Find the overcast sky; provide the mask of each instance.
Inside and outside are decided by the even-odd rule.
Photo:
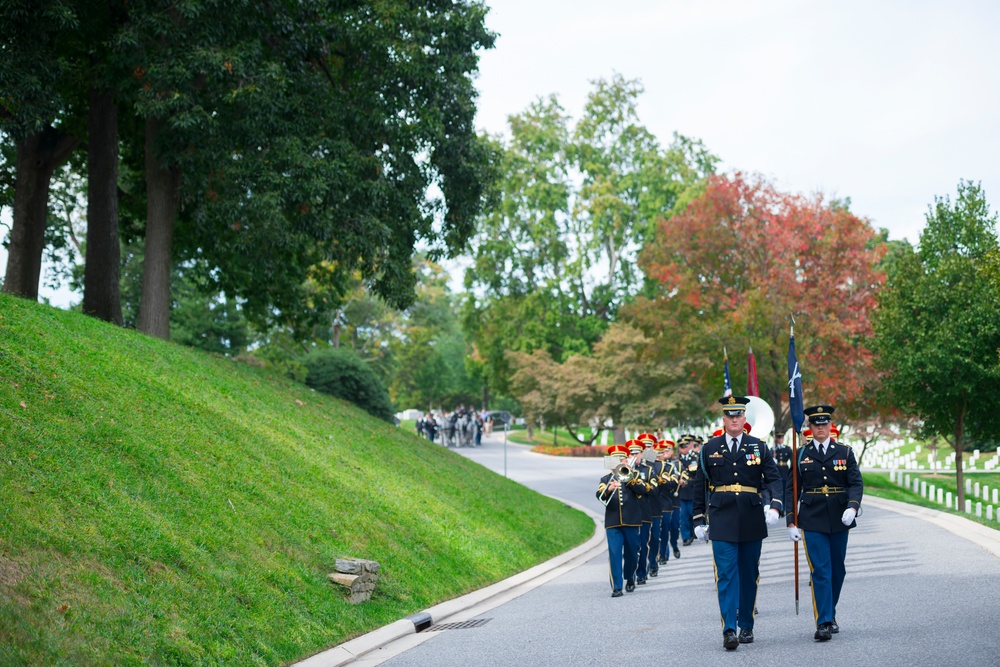
[[[641,80],[646,89],[639,106],[640,120],[667,145],[675,131],[702,140],[722,161],[722,170],[762,173],[785,191],[851,198],[853,212],[890,231],[890,238],[917,242],[927,208],[936,195],[954,194],[960,178],[981,181],[993,211],[1000,206],[1000,2],[839,1],[826,2],[735,0],[621,1],[492,0],[486,25],[499,35],[494,49],[482,55],[478,125],[491,133],[504,132],[508,115],[522,111],[535,98],[555,93],[569,115],[579,118],[593,79],[610,77],[614,72]]]
[[[639,106],[641,121],[667,145],[675,131],[702,140],[722,161],[722,169],[764,174],[785,191],[852,199],[853,212],[890,231],[890,238],[917,242],[927,208],[936,195],[954,194],[960,178],[981,181],[994,211],[1000,204],[1000,2],[843,1],[831,2],[732,0],[637,1],[493,0],[486,24],[499,35],[495,47],[481,56],[478,125],[491,133],[505,132],[507,116],[524,110],[533,99],[555,93],[570,116],[579,117],[593,79],[619,74],[641,80],[646,89]],[[6,256],[0,248],[0,268],[6,268]]]

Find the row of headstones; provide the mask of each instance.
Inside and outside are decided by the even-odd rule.
[[[927,482],[915,476],[913,477],[900,471],[890,471],[890,480],[917,494],[926,499],[959,511],[958,500],[952,493]],[[984,505],[979,498],[988,503],[985,507],[985,515],[988,520],[994,519],[994,504],[1000,504],[1000,489],[995,488],[991,489],[985,485],[965,479],[966,495],[964,512],[970,515],[974,512],[977,517],[983,517]],[[968,495],[974,496],[977,500],[974,507]],[[995,515],[1000,522],[1000,510]]]
[[[891,454],[875,457],[874,467],[881,468],[913,470],[927,469],[932,470],[950,469],[954,467],[956,456],[954,452],[947,454],[943,461],[937,461],[934,453],[927,454],[927,465],[916,462],[916,455],[920,450],[920,445],[917,445],[915,451],[905,455],[900,456],[898,448]],[[997,451],[993,456],[983,462],[983,468],[988,471],[1000,467],[1000,451]],[[977,449],[973,453],[966,465],[967,470],[977,470],[977,461],[982,457],[982,453]]]

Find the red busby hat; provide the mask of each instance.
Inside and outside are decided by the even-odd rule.
[[[648,433],[640,433],[636,439],[642,442],[647,447],[648,447],[656,443],[656,438],[654,434]]]
[[[748,435],[750,434],[752,427],[750,423],[749,422],[745,422],[743,429],[744,433]]]
[[[831,423],[830,431],[832,437],[839,437],[840,433],[840,431],[836,424]]]
[[[807,428],[802,431],[803,438],[808,441],[812,439],[812,430]]]
[[[626,456],[628,453],[628,446],[621,444],[613,444],[607,447],[607,454],[610,456]]]
[[[644,443],[637,439],[631,439],[625,443],[628,449],[629,453],[637,453],[642,452],[645,448]]]
[[[674,441],[668,440],[660,440],[654,444],[654,450],[658,452],[665,451],[669,449],[674,449],[675,445]]]
[[[713,437],[717,437],[723,435],[723,429],[719,428],[714,431],[712,435]]]

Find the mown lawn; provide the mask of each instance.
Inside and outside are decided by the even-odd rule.
[[[117,328],[87,317],[0,295],[0,665],[283,665],[440,602],[514,574],[585,541],[593,532],[593,522],[586,516],[342,402],[257,369]],[[327,579],[336,558],[373,558],[383,567],[371,601],[354,606]]]

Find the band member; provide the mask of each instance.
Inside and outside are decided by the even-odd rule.
[[[655,440],[651,446],[657,457],[650,465],[652,476],[656,483],[656,488],[649,493],[652,519],[647,557],[648,571],[648,577],[656,577],[658,573],[658,559],[660,551],[660,543],[664,510],[664,504],[669,502],[669,498],[665,498],[663,486],[666,482],[664,472],[666,465],[662,459],[662,455],[665,450],[665,440]]]
[[[723,628],[723,645],[728,650],[735,650],[740,643],[752,643],[761,545],[767,534],[767,525],[779,525],[782,505],[780,475],[771,453],[759,439],[744,433],[745,411],[749,398],[730,395],[719,400],[723,410],[724,436],[711,438],[700,453],[701,462],[694,481],[694,519],[696,537],[705,541],[712,540],[718,596]],[[760,493],[766,488],[773,498],[769,508],[764,512]]]
[[[694,476],[697,471],[698,463],[696,458],[692,452],[695,436],[689,435],[682,438],[679,444],[679,460],[682,476],[679,482],[678,496],[679,504],[679,529],[683,547],[693,543],[693,502],[694,498],[693,483]]]
[[[774,457],[782,478],[783,490],[788,488],[791,484],[792,452],[792,448],[784,443],[785,433],[774,433]]]
[[[631,465],[646,488],[640,500],[640,508],[642,512],[639,539],[639,553],[636,574],[636,585],[643,585],[647,584],[648,568],[649,544],[651,535],[653,512],[651,497],[656,491],[657,482],[654,476],[652,468],[643,460],[643,453],[647,444],[652,445],[656,439],[650,434],[643,433],[636,439],[627,441],[630,457]]]
[[[817,405],[804,409],[812,429],[813,440],[801,450],[797,464],[799,497],[797,527],[790,511],[786,517],[790,539],[794,541],[802,540],[810,570],[814,612],[817,628],[814,635],[815,641],[827,641],[840,630],[836,620],[836,610],[846,572],[845,562],[849,530],[856,526],[855,518],[860,507],[863,494],[863,480],[853,450],[829,437],[834,406]],[[790,507],[792,494],[790,486],[787,494]]]
[[[625,591],[632,592],[635,588],[635,578],[639,548],[639,528],[641,521],[640,499],[646,487],[628,466],[624,464],[628,449],[625,445],[610,445],[607,450],[609,456],[617,457],[623,464],[602,477],[597,492],[597,497],[605,506],[605,526],[608,545],[610,570],[609,577],[612,588],[612,597],[622,597],[623,578],[626,574]]]
[[[663,565],[669,560],[672,548],[675,557],[680,558],[680,550],[678,546],[679,526],[679,510],[677,506],[677,490],[680,473],[679,465],[674,456],[676,444],[670,440],[662,440],[657,444],[661,448],[658,460],[662,463],[661,474],[661,481],[659,486],[661,509],[663,513],[661,525],[659,557],[658,562]]]

